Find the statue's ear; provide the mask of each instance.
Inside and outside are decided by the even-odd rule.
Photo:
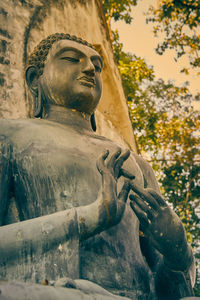
[[[34,66],[29,66],[26,70],[25,76],[26,80],[26,82],[30,90],[34,97],[35,96],[38,94],[38,71],[36,67]]]
[[[42,95],[41,86],[38,80],[39,77],[38,74],[37,68],[34,66],[29,66],[26,71],[25,77],[26,79],[27,84],[34,98],[34,116],[37,117],[42,117],[43,109],[43,100]]]
[[[96,131],[97,127],[96,129],[96,122],[94,112],[91,116],[91,120],[90,118],[91,124],[93,131]]]

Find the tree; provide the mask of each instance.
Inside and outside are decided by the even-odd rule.
[[[118,1],[114,0],[101,0],[103,7],[110,35],[111,41],[112,39],[111,24],[111,20],[114,19],[114,21],[123,20],[128,24],[130,24],[132,20],[131,12],[131,8],[137,4],[137,0],[122,0]]]
[[[197,74],[200,75],[200,32],[199,28],[200,22],[200,4],[199,0],[159,0],[157,7],[151,6],[147,14],[147,22],[154,22],[154,33],[156,37],[160,33],[164,33],[164,37],[162,42],[158,44],[156,52],[161,55],[165,52],[166,49],[172,49],[176,50],[175,61],[184,55],[189,59],[190,68],[191,67],[197,70]],[[189,74],[189,68],[185,67],[180,71]]]

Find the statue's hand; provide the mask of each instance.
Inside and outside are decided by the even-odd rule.
[[[134,192],[134,194],[130,196],[130,205],[133,210],[140,221],[140,225],[143,232],[149,239],[153,245],[164,257],[164,259],[170,267],[171,269],[183,271],[187,268],[190,255],[186,239],[185,231],[181,221],[179,218],[167,204],[160,195],[151,189],[144,189],[140,188],[133,184],[131,184],[131,188]]]
[[[130,188],[130,179],[136,178],[128,172],[123,169],[122,168],[123,163],[127,160],[131,152],[128,150],[121,154],[121,149],[117,149],[109,158],[109,152],[108,150],[101,155],[97,162],[97,168],[102,176],[102,193],[101,204],[99,207],[99,215],[104,228],[109,228],[109,227],[117,224],[121,219],[124,212],[126,202]],[[117,179],[121,176],[126,178],[123,186],[118,196],[117,193]]]

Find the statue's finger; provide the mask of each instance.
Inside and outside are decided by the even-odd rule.
[[[162,196],[157,193],[157,192],[152,189],[148,188],[150,189],[147,189],[148,191],[151,195],[153,197],[156,199],[160,206],[165,207],[167,207],[167,203],[165,201],[162,197]]]
[[[160,206],[154,197],[152,197],[152,195],[144,189],[137,186],[133,183],[129,183],[131,184],[131,189],[145,201],[147,201],[148,204],[156,211],[158,211],[160,208]]]
[[[103,153],[98,159],[96,163],[97,168],[100,173],[101,175],[104,169],[105,171],[105,160],[108,156],[109,154],[109,150],[104,151]]]
[[[130,183],[127,181],[125,181],[125,182],[121,190],[121,191],[118,196],[118,200],[122,202],[126,203],[127,199],[130,189]]]
[[[119,177],[118,178],[122,176],[124,177],[132,180],[135,179],[135,176],[128,171],[122,168],[121,168],[119,172]]]
[[[137,202],[130,202],[130,205],[137,217],[141,225],[141,227],[143,230],[147,228],[148,228],[148,227],[150,223],[150,222],[146,214],[147,213],[144,213],[136,203]]]
[[[126,150],[125,152],[121,154],[121,155],[115,162],[115,167],[114,165],[115,170],[115,174],[119,174],[120,169],[125,161],[127,160],[130,155],[130,150]]]
[[[147,214],[148,217],[151,221],[155,216],[156,218],[157,213],[149,206],[136,194],[131,194],[129,197],[132,202],[135,202],[140,209]]]
[[[121,149],[119,148],[118,147],[117,151],[114,152],[111,156],[107,164],[108,169],[109,168],[112,168],[113,170],[115,162],[118,157],[119,157],[121,153]]]

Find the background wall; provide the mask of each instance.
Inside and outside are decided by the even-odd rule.
[[[103,57],[104,61],[104,69],[102,74],[103,84],[103,94],[100,104],[96,113],[97,129],[97,133],[105,136],[135,151],[135,143],[131,125],[128,115],[128,111],[119,73],[115,63],[104,17],[99,0],[19,0],[1,0],[0,5],[0,118],[21,118],[28,117],[31,105],[24,79],[24,71],[28,55],[32,52],[33,48],[44,38],[53,33],[58,32],[69,33],[80,37],[95,45]]]

